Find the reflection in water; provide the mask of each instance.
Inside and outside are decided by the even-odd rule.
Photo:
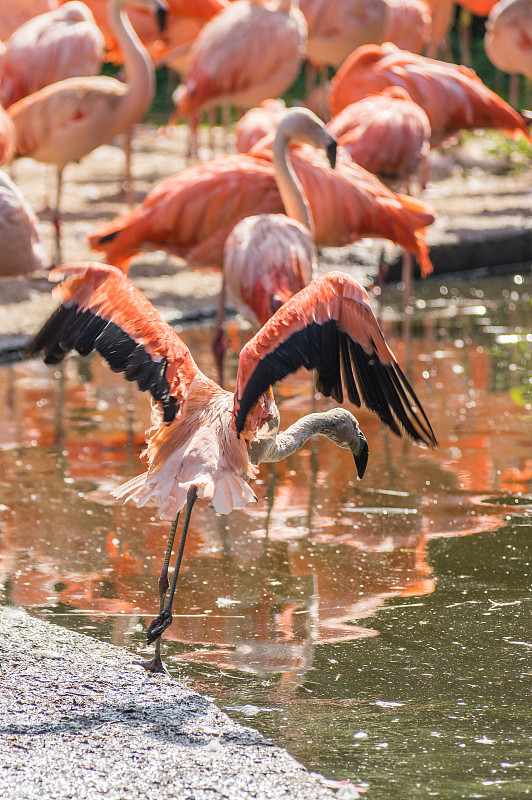
[[[421,450],[388,434],[368,411],[357,413],[371,447],[365,480],[357,482],[351,455],[317,439],[283,463],[262,466],[258,503],[224,518],[199,505],[187,542],[174,624],[168,631],[170,665],[184,669],[194,682],[228,706],[254,709],[253,722],[316,770],[369,783],[374,797],[402,796],[489,797],[494,786],[500,797],[520,797],[532,786],[529,768],[530,742],[523,728],[526,679],[530,677],[530,562],[532,501],[530,279],[483,282],[483,288],[424,285],[413,316],[413,383],[434,425],[440,445],[438,451]],[[117,505],[108,490],[137,473],[150,406],[143,395],[95,359],[72,359],[55,373],[37,361],[5,367],[0,376],[0,580],[4,602],[22,605],[61,623],[143,652],[145,630],[157,610],[156,587],[168,531],[151,509]],[[328,407],[328,402],[312,397],[308,376],[300,375],[278,387],[283,427],[304,413]],[[208,364],[210,332],[192,328],[182,335]],[[403,364],[398,324],[388,309],[385,333]]]

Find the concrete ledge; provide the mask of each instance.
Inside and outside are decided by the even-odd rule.
[[[130,653],[34,618],[19,609],[0,610],[0,797],[4,800],[130,799],[228,800],[325,800],[336,796],[320,782],[320,776],[308,772],[284,750],[272,744],[254,729],[234,723],[208,699],[182,686],[169,676],[149,676]]]

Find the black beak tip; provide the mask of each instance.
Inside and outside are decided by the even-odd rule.
[[[358,455],[354,455],[355,464],[357,469],[358,478],[362,479],[365,473],[368,461],[369,453],[369,448],[365,438],[361,433],[361,446],[360,451]]]
[[[334,169],[336,165],[337,153],[337,140],[332,138],[326,148],[327,157],[332,169]]]
[[[281,298],[277,295],[272,295],[270,302],[270,313],[272,317],[275,312],[280,309],[283,304]]]
[[[165,31],[167,18],[168,10],[167,6],[162,4],[158,4],[155,14],[160,34]]]

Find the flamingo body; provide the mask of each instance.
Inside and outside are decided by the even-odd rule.
[[[421,107],[412,101],[407,92],[397,85],[384,89],[380,94],[368,96],[346,107],[328,123],[328,129],[338,140],[339,145],[346,148],[355,162],[376,175],[388,185],[392,182],[402,183],[415,174],[429,153],[431,131],[428,117]]]
[[[460,131],[477,128],[498,128],[513,138],[523,134],[530,138],[522,117],[497,95],[485,86],[471,69],[402,51],[389,43],[382,46],[369,45],[359,49],[344,63],[333,80],[330,98],[331,112],[336,115],[348,105],[370,94],[376,94],[391,85],[401,86],[426,113],[431,124],[431,145],[435,146]]]
[[[275,133],[280,119],[286,111],[286,107],[284,101],[276,99],[266,99],[256,107],[250,109],[241,117],[236,126],[236,140],[235,144],[237,152],[242,153],[246,153],[260,141],[264,136]]]
[[[4,109],[0,105],[0,165],[10,161],[15,151],[15,129],[12,120]]]
[[[401,49],[416,53],[422,53],[430,41],[432,33],[432,13],[428,0],[386,0],[387,8],[385,28],[380,42],[391,42]]]
[[[165,180],[149,194],[139,208],[121,215],[88,237],[91,248],[103,252],[107,260],[122,267],[136,253],[147,246],[170,251],[186,259],[191,265],[221,267],[224,242],[235,224],[245,217],[261,213],[280,213],[284,211],[276,183],[271,150],[266,145],[251,154],[224,155],[186,170]],[[424,236],[424,228],[435,219],[427,204],[405,196],[395,195],[374,176],[350,161],[340,161],[333,172],[325,155],[304,144],[291,150],[291,161],[308,200],[315,227],[315,241],[318,246],[342,246],[364,236],[374,236],[391,239],[415,254],[425,271],[432,271]]]
[[[523,74],[532,80],[532,0],[501,0],[490,13],[486,25],[485,47],[488,57],[497,68],[509,73]]]
[[[43,242],[37,227],[37,220],[30,206],[18,188],[5,172],[0,171],[0,240],[2,244],[0,250],[0,276],[24,275],[44,267],[45,259],[45,250]]]
[[[71,77],[95,75],[99,73],[104,53],[104,39],[88,7],[77,0],[72,0],[60,8],[32,18],[18,28],[6,43],[6,50],[0,62],[0,102],[6,107],[49,84]]]
[[[386,23],[387,6],[385,0],[300,0],[300,7],[306,19],[308,27],[307,57],[317,64],[325,64],[338,68],[342,63],[355,49],[364,44],[382,41]]]
[[[15,30],[28,20],[38,15],[57,8],[58,4],[57,0],[17,0],[17,3],[12,0],[0,0],[0,40],[5,41],[12,35]]]
[[[177,117],[188,117],[201,109],[230,103],[239,106],[253,106],[265,99],[283,94],[295,79],[305,51],[307,36],[305,19],[297,8],[293,8],[291,0],[280,0],[274,5],[262,5],[254,0],[237,0],[206,24],[192,46],[185,74],[184,85],[177,89],[174,96]]]

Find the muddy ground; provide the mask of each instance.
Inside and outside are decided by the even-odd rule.
[[[440,272],[532,259],[532,155],[525,148],[512,145],[499,134],[469,134],[460,144],[432,154],[431,179],[422,197],[436,209],[437,219],[427,233],[436,270]],[[118,140],[94,151],[80,163],[69,165],[64,172],[62,262],[93,259],[86,242],[86,235],[128,207],[120,187],[125,158]],[[160,252],[140,254],[134,261],[131,276],[168,317],[175,318],[198,309],[214,310],[221,277],[213,272],[193,272],[179,259]],[[184,125],[167,134],[154,126],[140,125],[135,134],[133,159],[135,205],[161,180],[187,166],[188,130]],[[50,296],[50,285],[44,275],[30,278],[0,278],[0,335],[31,334],[55,305]],[[55,177],[53,167],[21,158],[8,169],[38,214],[40,226],[52,261],[54,231],[47,203],[54,201]],[[329,248],[321,254],[321,269],[347,268],[359,278],[369,280],[376,266],[382,243],[364,240],[348,248]],[[231,149],[233,138],[218,127],[211,133],[204,129],[200,158],[205,159]]]

